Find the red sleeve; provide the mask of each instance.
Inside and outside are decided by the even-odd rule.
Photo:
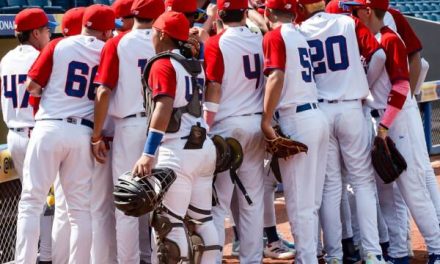
[[[35,97],[31,95],[29,97],[29,104],[32,106],[33,110],[33,115],[35,116],[39,109],[40,101],[41,101],[41,97]]]
[[[174,68],[172,65],[170,58],[162,58],[154,62],[151,69],[149,76],[149,86],[151,87],[153,94],[153,98],[161,95],[168,96],[172,98],[175,98],[176,91],[177,85],[176,73]]]
[[[359,19],[355,18],[354,17],[355,22],[355,26],[357,39],[359,47],[360,54],[365,58],[367,62],[371,59],[372,55],[379,49],[380,49],[380,46],[375,37],[371,32]]]
[[[404,42],[405,44],[408,55],[410,55],[423,49],[422,44],[420,40],[415,33],[404,16],[398,11],[390,8],[388,11],[390,12],[393,17],[396,24],[397,30],[397,32],[400,36]]]
[[[53,61],[53,56],[57,43],[64,38],[58,38],[51,41],[40,53],[36,60],[31,67],[28,73],[28,77],[42,87],[46,86],[49,80],[52,71]]]
[[[388,74],[391,82],[393,85],[396,81],[403,80],[409,80],[409,67],[407,58],[407,54],[402,51],[405,51],[405,46],[402,40],[390,29],[386,28],[386,32],[383,32],[381,42],[387,57],[385,65]]]
[[[102,50],[101,54],[101,58],[99,66],[94,82],[98,84],[103,85],[113,90],[116,86],[119,78],[119,59],[117,51],[118,44],[122,37],[126,33],[123,33],[107,41]]]
[[[263,40],[264,62],[264,75],[268,75],[272,69],[278,69],[284,71],[286,63],[286,49],[284,41],[281,34],[281,26],[267,33],[266,33]]]
[[[220,84],[222,83],[224,72],[224,62],[222,53],[219,44],[220,38],[224,31],[211,37],[206,41],[205,46],[205,50],[204,63],[206,74],[206,79],[209,81],[214,81]]]

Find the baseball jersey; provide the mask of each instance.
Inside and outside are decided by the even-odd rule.
[[[151,69],[149,77],[149,85],[152,90],[152,93],[154,100],[160,96],[167,96],[174,99],[173,108],[177,108],[185,106],[188,104],[192,97],[193,91],[191,76],[179,62],[171,58],[161,58],[154,62]],[[165,133],[164,137],[162,142],[172,139],[184,137],[189,135],[192,126],[196,125],[197,123],[204,124],[203,117],[195,117],[187,113],[184,113],[181,118],[181,124],[179,130],[175,133]],[[203,71],[198,76],[197,80],[204,88],[205,84],[205,75]],[[201,99],[203,95],[203,91],[200,91],[199,98]],[[174,53],[180,54],[179,50],[173,50]]]
[[[228,117],[261,113],[263,108],[262,102],[264,81],[263,70],[263,59],[262,34],[252,32],[250,29],[244,26],[238,27],[230,27],[218,34],[209,38],[205,45],[205,64],[207,81],[212,81],[221,84],[221,98],[218,112],[217,112],[214,122],[220,121]]]
[[[385,69],[371,88],[371,93],[367,100],[367,104],[374,109],[386,109],[389,95],[391,91],[392,86],[396,81],[403,80],[409,81],[409,67],[407,58],[407,54],[403,52],[406,48],[403,42],[395,32],[389,28],[384,26],[376,36],[382,47],[386,55]],[[408,105],[412,102],[411,97],[412,96],[407,96],[405,105]],[[411,91],[409,91],[409,95],[410,95]]]
[[[43,50],[29,72],[28,76],[35,82],[44,87],[42,95],[39,109],[35,117],[36,120],[57,118],[78,117],[93,120],[94,102],[96,85],[93,82],[98,67],[101,51],[104,45],[103,41],[91,36],[78,35],[65,38],[62,38],[51,41]]]
[[[368,84],[364,68],[361,59],[361,55],[368,62],[371,57],[380,47],[377,41],[367,27],[361,23],[358,19],[344,15],[319,12],[302,23],[299,28],[301,33],[305,36],[310,47],[310,55],[314,70],[315,78],[318,89],[318,96],[320,99],[333,100],[345,100],[362,99],[368,96],[369,90]]]
[[[26,90],[25,85],[28,71],[39,54],[39,51],[30,45],[20,45],[10,51],[4,56],[0,62],[1,101],[3,118],[8,128],[34,127],[34,121],[32,108],[29,104],[29,94]]]
[[[393,20],[397,31],[396,31],[402,39],[405,44],[407,53],[409,55],[422,50],[422,44],[420,40],[415,33],[404,16],[397,10],[389,8],[387,13],[391,14]],[[386,26],[393,25],[389,22],[390,19],[384,21]],[[393,27],[390,28],[394,30]]]
[[[293,105],[299,105],[307,103],[317,102],[317,89],[314,80],[312,67],[310,59],[308,44],[304,37],[300,34],[292,23],[284,24],[269,32],[264,37],[263,45],[264,55],[264,74],[269,74],[271,69],[277,69],[282,70],[285,74],[284,83],[280,101],[278,105],[279,109]]]
[[[123,118],[127,116],[139,113],[144,111],[143,105],[142,86],[141,78],[145,66],[149,58],[153,57],[155,54],[151,39],[152,29],[135,29],[126,33],[122,33],[106,42],[102,51],[101,60],[95,80],[95,83],[101,84],[113,90],[111,97],[108,113],[111,116],[118,118]]]

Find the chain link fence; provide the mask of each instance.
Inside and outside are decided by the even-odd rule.
[[[6,182],[0,184],[0,263],[6,263],[14,260],[15,249],[16,233],[17,223],[18,207],[18,203],[20,199],[21,187],[21,182],[18,179]]]

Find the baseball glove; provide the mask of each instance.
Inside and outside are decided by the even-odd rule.
[[[297,141],[292,140],[283,134],[279,126],[274,127],[277,137],[271,140],[266,139],[266,151],[273,155],[274,157],[279,158],[283,158],[285,159],[289,157],[297,154],[303,152],[307,153],[308,149],[307,145]]]
[[[381,137],[376,137],[374,141],[374,145],[372,151],[372,164],[380,178],[383,180],[385,184],[389,184],[397,179],[403,171],[407,169],[407,164],[404,158],[401,154],[397,149],[394,143],[390,137],[387,137],[385,141]]]

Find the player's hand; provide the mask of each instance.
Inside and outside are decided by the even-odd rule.
[[[132,171],[132,175],[142,177],[151,174],[151,171],[154,165],[155,159],[154,157],[146,156],[147,155],[142,155],[136,163]]]
[[[261,128],[266,139],[271,140],[277,138],[277,135],[270,122],[264,122],[264,120],[261,124]]]
[[[207,15],[210,17],[215,17],[217,13],[217,5],[215,4],[210,3],[207,8],[206,11]]]
[[[379,126],[377,130],[377,136],[383,139],[384,141],[388,135],[388,130],[385,128],[381,126]]]
[[[92,153],[95,158],[98,162],[103,164],[104,163],[106,162],[108,149],[103,139],[99,139],[101,140],[94,142],[93,140],[91,144],[92,146]]]

